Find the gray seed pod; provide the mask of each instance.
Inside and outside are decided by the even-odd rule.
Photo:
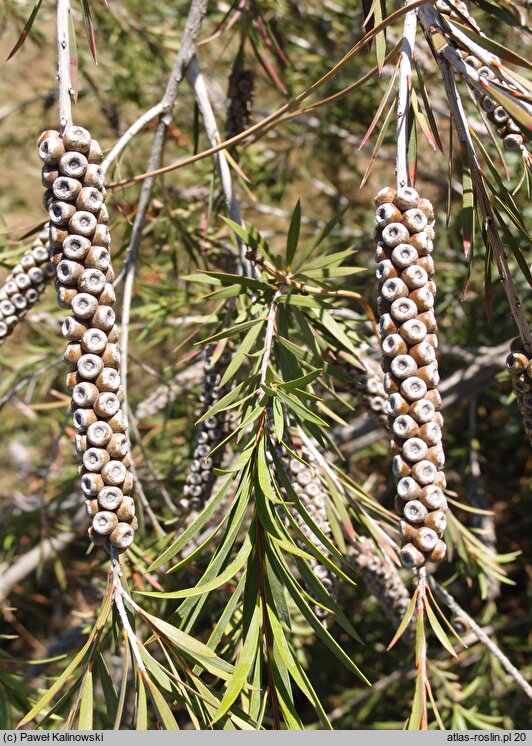
[[[103,156],[98,144],[84,128],[72,124],[65,132],[58,147],[53,133],[42,139],[50,141],[40,147],[49,162],[52,150],[58,165],[48,162],[43,171],[43,182],[51,191],[45,200],[53,224],[50,230],[50,244],[53,251],[52,262],[56,267],[59,305],[70,308],[72,315],[63,324],[63,332],[69,341],[64,358],[74,368],[67,378],[67,385],[72,391],[73,422],[79,434],[76,439],[76,450],[82,461],[81,474],[81,488],[91,503],[92,526],[90,530],[91,539],[122,552],[133,541],[136,522],[133,500],[130,496],[133,485],[128,441],[126,436],[127,420],[120,407],[125,395],[120,383],[118,337],[112,306],[116,299],[111,283],[114,277],[109,254],[110,236],[107,226],[108,214],[104,204],[103,172],[100,166]],[[46,278],[46,267],[33,265],[28,258],[25,265],[28,275],[37,288]]]
[[[437,326],[433,311],[435,292],[433,250],[434,231],[432,226],[434,211],[430,201],[421,199],[415,189],[399,189],[391,200],[401,213],[399,220],[395,212],[378,198],[377,225],[383,225],[376,255],[380,260],[377,271],[380,294],[377,306],[382,337],[384,388],[388,397],[385,408],[393,435],[391,444],[394,455],[392,470],[397,482],[396,508],[408,521],[401,524],[402,543],[401,560],[406,567],[419,567],[429,558],[432,562],[444,555],[439,537],[442,533],[440,522],[447,505],[442,490],[445,485],[445,477],[442,470],[445,460],[442,444],[442,418],[438,410],[442,402],[436,388],[439,380],[436,352],[438,344],[436,334]],[[393,190],[380,190],[390,198]]]

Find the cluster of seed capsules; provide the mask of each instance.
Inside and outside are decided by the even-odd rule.
[[[504,108],[495,99],[474,87],[472,92],[480,107],[486,114],[488,118],[496,128],[496,132],[499,138],[501,138],[505,149],[511,152],[516,152],[523,151],[526,138],[519,124],[512,119]],[[466,63],[476,69],[479,75],[492,80],[495,76],[494,72],[477,58],[470,54],[462,52],[461,55]]]
[[[11,271],[0,290],[0,346],[41,296],[45,290],[50,280],[55,274],[55,270],[49,259],[48,230],[44,230],[37,237],[30,248],[25,251],[20,261]]]
[[[358,369],[354,371],[356,392],[359,405],[362,410],[367,412],[376,419],[376,421],[383,425],[387,424],[386,405],[387,398],[384,390],[382,369],[378,362],[370,358],[365,358],[363,361],[366,370],[362,371]]]
[[[331,529],[326,510],[325,496],[318,472],[316,462],[309,450],[303,445],[301,449],[301,456],[308,464],[290,456],[283,450],[279,452],[293,489],[303,504],[308,513],[325,536],[331,536]],[[334,599],[335,597],[335,585],[334,578],[329,569],[315,558],[310,561],[311,570]],[[310,529],[298,512],[294,510],[291,514],[302,532],[324,555],[328,556],[329,551]],[[323,620],[327,618],[329,613],[323,607],[316,605],[314,611],[317,617]],[[306,548],[303,541],[299,539],[298,544],[302,549]],[[309,588],[309,594],[313,594]]]
[[[247,70],[242,68],[242,55],[238,55],[229,78],[228,95],[229,104],[228,108],[226,129],[228,139],[236,136],[249,127],[254,88],[254,80],[255,74],[253,70]]]
[[[455,19],[461,22],[465,19],[476,31],[480,33],[480,28],[470,13],[466,4],[463,0],[438,0],[435,4],[436,9],[445,15],[449,16],[451,19]]]
[[[112,283],[114,276],[111,264],[108,214],[105,204],[104,176],[100,164],[103,158],[101,148],[86,129],[73,125],[66,128],[62,136],[54,130],[44,131],[39,140],[39,156],[43,162],[42,179],[45,187],[44,204],[49,216],[50,257],[56,273],[56,286],[59,306],[70,311],[62,326],[62,334],[68,341],[63,360],[70,366],[66,383],[72,394],[71,410],[76,431],[75,445],[80,461],[81,490],[85,494],[87,513],[93,521],[88,533],[94,542],[123,552],[133,541],[137,524],[132,496],[133,482],[127,432],[127,418],[122,408],[125,396],[121,385],[118,334],[113,307],[116,299]]]
[[[421,567],[427,560],[439,561],[445,556],[446,548],[442,538],[446,525],[445,513],[447,505],[443,490],[446,484],[443,468],[445,460],[442,444],[441,398],[437,389],[439,378],[436,350],[438,345],[436,321],[433,310],[436,290],[433,259],[434,217],[432,205],[428,200],[420,198],[415,189],[406,187],[401,189],[383,188],[376,196],[376,274],[379,281],[379,295],[377,306],[383,356],[381,360],[387,401],[388,426],[392,430],[393,472],[396,479],[396,509],[402,517],[401,524],[402,547],[400,555],[403,565],[410,568]]]
[[[353,564],[360,574],[367,588],[373,595],[387,616],[388,616],[397,627],[403,618],[410,604],[410,595],[395,566],[380,555],[371,539],[360,535],[353,547]],[[409,639],[414,637],[414,625],[409,625],[406,634]]]
[[[183,497],[180,501],[180,507],[185,513],[189,510],[201,510],[210,498],[215,479],[214,469],[220,465],[223,457],[223,448],[210,455],[213,448],[225,437],[227,430],[227,413],[222,411],[207,418],[199,424],[195,439],[191,463],[187,473],[183,490]],[[212,356],[212,349],[207,349],[204,373],[204,385],[200,400],[202,404],[201,416],[214,406],[227,392],[219,386],[225,368],[231,357],[230,351],[226,349],[215,362]]]
[[[511,351],[506,360],[506,367],[511,377],[513,390],[516,396],[519,409],[523,417],[523,421],[525,432],[529,438],[532,446],[532,360],[527,354],[520,338],[517,338],[511,342]]]

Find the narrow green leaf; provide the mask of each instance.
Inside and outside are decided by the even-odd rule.
[[[94,707],[93,696],[93,683],[92,672],[89,666],[82,684],[82,690],[80,696],[80,709],[78,730],[92,730],[93,724],[93,711]]]
[[[83,19],[90,50],[95,63],[97,64],[97,54],[95,37],[91,11],[88,0],[80,0],[82,9]]]
[[[280,390],[279,390],[278,394],[282,401],[303,420],[309,421],[322,427],[328,427],[328,423],[303,405],[297,397]]]
[[[179,727],[168,704],[155,684],[151,680],[147,674],[145,674],[144,679],[145,683],[148,688],[157,720],[163,729],[168,730],[179,730]]]
[[[415,690],[411,711],[408,724],[408,730],[420,730],[421,726],[422,710],[422,705],[423,681],[421,676],[419,673],[416,677]]]
[[[92,646],[93,636],[91,635],[85,644],[65,670],[39,700],[29,713],[19,722],[17,729],[28,723],[46,707],[53,698],[61,689],[66,683],[75,670],[81,663]]]
[[[233,474],[231,474],[213,498],[208,503],[204,509],[191,525],[182,533],[180,537],[153,562],[147,570],[147,572],[151,572],[174,557],[201,529],[209,520],[225,497],[235,478]]]
[[[374,163],[380,150],[380,148],[385,137],[391,121],[394,115],[396,107],[396,96],[392,102],[379,133],[377,140],[365,172],[362,179],[360,186],[362,188],[368,179]]]
[[[424,599],[424,604],[427,615],[428,621],[436,636],[442,645],[454,658],[458,658],[458,657],[445,632],[440,624],[429,603],[426,596]]]
[[[286,254],[286,266],[289,271],[290,269],[296,252],[299,239],[301,220],[301,207],[300,200],[298,200],[293,211],[287,237]]]
[[[322,309],[313,311],[313,312],[325,330],[330,334],[344,347],[356,356],[358,356],[358,352],[339,324],[325,308]]]
[[[272,563],[280,577],[284,578],[286,588],[294,602],[308,623],[317,635],[338,659],[350,670],[354,673],[365,683],[370,685],[369,681],[356,665],[334,639],[318,619],[305,600],[293,576],[284,563],[276,556],[272,554]]]
[[[467,259],[471,250],[474,219],[474,195],[470,173],[468,168],[464,165],[462,175],[462,228],[464,255]]]
[[[430,104],[430,100],[427,92],[421,67],[418,63],[416,59],[413,60],[417,75],[419,89],[423,102],[424,109],[436,144],[442,154],[444,151],[439,132],[432,108]]]
[[[245,385],[246,385],[250,382],[242,382],[233,388],[225,395],[220,399],[197,420],[196,425],[211,417],[223,410],[224,410],[237,399]]]
[[[212,724],[217,722],[221,717],[227,713],[231,706],[247,683],[249,674],[254,665],[257,654],[259,633],[261,622],[261,615],[260,604],[257,603],[249,626],[246,630],[244,641],[239,657],[232,676],[223,697],[217,715]]]
[[[136,714],[135,730],[139,731],[148,730],[147,709],[146,689],[143,677],[139,676],[137,679],[137,691]]]
[[[252,548],[247,536],[242,546],[235,558],[225,569],[221,574],[204,584],[198,584],[190,588],[167,592],[138,592],[139,595],[151,597],[170,599],[174,599],[191,597],[208,593],[226,583],[230,580],[240,571],[247,560]]]
[[[103,693],[108,717],[111,723],[115,720],[118,703],[118,696],[112,679],[103,656],[99,651],[95,658],[95,670],[101,685]]]
[[[252,349],[258,337],[262,330],[265,319],[261,319],[253,326],[248,330],[242,341],[234,353],[230,362],[221,379],[219,386],[222,387],[232,378],[244,362],[248,354]]]
[[[416,605],[418,590],[416,589],[413,595],[409,605],[397,630],[392,640],[388,646],[386,651],[388,651],[393,647],[403,634],[409,624],[414,612]]]
[[[516,65],[532,71],[532,63],[514,51],[497,42],[491,37],[484,35],[479,39],[478,34],[467,26],[458,22],[454,18],[452,24],[457,27],[467,36],[475,42],[481,44],[483,48],[501,58]]]
[[[9,61],[16,53],[21,47],[24,43],[29,34],[40,8],[43,0],[38,0],[38,1],[33,8],[31,13],[27,20],[21,33],[17,41],[8,56],[6,61]]]
[[[400,64],[399,60],[395,66],[394,71],[389,81],[386,89],[377,109],[376,113],[368,129],[362,138],[358,147],[359,151],[363,147],[371,135],[384,110],[388,103],[391,93],[395,91],[395,80],[397,76]]]
[[[301,267],[312,253],[332,231],[338,224],[345,213],[345,208],[343,211],[334,215],[306,246],[295,258],[292,269],[296,274]]]

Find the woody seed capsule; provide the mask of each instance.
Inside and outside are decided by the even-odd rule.
[[[413,358],[409,355],[404,354],[400,354],[394,358],[391,363],[391,370],[394,376],[399,379],[409,379],[416,374],[418,366]]]
[[[89,239],[83,236],[74,234],[69,234],[65,239],[62,245],[63,252],[66,258],[75,260],[76,261],[82,261],[86,256],[91,246],[91,243]]]
[[[59,161],[59,172],[65,176],[78,179],[83,176],[86,172],[88,164],[86,157],[82,154],[74,152],[66,152],[61,157]]]
[[[398,278],[390,278],[383,283],[381,289],[381,294],[384,299],[391,302],[395,301],[396,299],[408,296],[408,288],[404,281]]]
[[[397,494],[402,500],[407,501],[417,500],[421,494],[422,489],[418,483],[410,476],[400,478],[397,484]]]
[[[87,293],[77,293],[72,300],[71,305],[72,312],[80,319],[90,319],[96,311],[98,307],[98,301],[94,296]]]
[[[117,370],[113,368],[104,368],[96,380],[96,385],[101,392],[108,391],[117,392],[120,387],[120,376]]]
[[[399,334],[390,334],[383,339],[381,344],[383,352],[387,355],[391,357],[401,354],[405,354],[407,351],[407,346],[405,342]]]
[[[403,212],[408,210],[417,208],[419,204],[419,195],[415,189],[409,187],[405,187],[397,190],[394,200],[394,204]]]
[[[107,248],[99,246],[93,246],[89,251],[85,259],[85,266],[88,268],[95,268],[106,273],[110,266],[110,253]],[[106,276],[106,280],[108,280],[107,275]]]
[[[126,467],[119,461],[115,460],[111,460],[102,468],[101,475],[104,483],[113,486],[120,486],[124,482],[126,475]]]
[[[92,447],[88,449],[83,456],[82,462],[84,467],[90,472],[101,472],[103,467],[110,461],[110,455],[106,450]]]
[[[109,511],[99,511],[93,519],[93,527],[96,532],[102,535],[107,535],[112,533],[118,525],[118,519],[116,513]]]
[[[412,300],[406,297],[393,301],[390,312],[392,317],[401,324],[407,321],[414,319],[417,314],[417,306]]]
[[[109,486],[105,486],[98,492],[98,504],[105,510],[111,510],[115,511],[120,505],[123,499],[123,494],[121,488]]]
[[[393,249],[400,244],[405,243],[409,240],[410,236],[408,229],[401,223],[396,222],[394,223],[390,223],[383,228],[382,233],[382,240],[387,246]]]
[[[71,125],[65,129],[63,136],[63,141],[66,151],[76,151],[84,154],[88,154],[91,146],[91,138],[89,133],[85,128],[75,125]]]
[[[95,233],[97,225],[95,216],[91,213],[87,211],[80,211],[75,212],[69,221],[68,226],[70,232],[86,237],[90,236]]]
[[[100,355],[105,349],[107,345],[107,335],[101,329],[93,328],[89,328],[83,335],[81,339],[81,345],[84,352]]]
[[[124,550],[133,543],[135,535],[133,528],[126,523],[120,522],[116,527],[110,536],[110,540],[111,544],[121,550]]]
[[[98,355],[90,353],[82,354],[77,362],[77,369],[79,374],[84,378],[88,380],[93,380],[97,378],[104,368],[104,364],[102,360]]]
[[[435,547],[438,541],[438,536],[436,532],[426,525],[419,528],[413,542],[416,547],[421,551],[425,552],[431,552]]]
[[[111,392],[102,392],[97,398],[94,404],[94,410],[96,415],[101,418],[106,417],[112,417],[120,410],[120,403],[116,394]]]
[[[410,244],[404,243],[395,247],[392,252],[391,257],[394,264],[401,269],[405,269],[418,261],[418,254],[414,246]]]
[[[425,229],[428,223],[427,217],[421,210],[414,208],[415,209],[410,209],[402,214],[401,221],[411,234],[419,233]]]
[[[81,292],[99,296],[106,286],[106,279],[104,274],[100,270],[93,268],[83,270],[78,282],[78,288]],[[99,302],[103,302],[100,296]]]
[[[53,193],[58,200],[64,200],[71,201],[75,200],[80,191],[81,191],[82,185],[80,181],[76,179],[68,177],[60,177],[55,179],[52,185],[52,189]]]
[[[113,435],[113,429],[109,423],[103,421],[99,421],[90,425],[87,430],[87,436],[88,442],[97,447],[105,447],[111,439]]]
[[[95,385],[88,382],[82,382],[75,386],[72,393],[72,400],[78,407],[91,407],[96,400],[99,394],[98,388]]]

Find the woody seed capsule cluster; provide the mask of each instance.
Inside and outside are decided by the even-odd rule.
[[[401,524],[402,545],[401,560],[404,566],[411,568],[419,567],[428,560],[440,561],[447,551],[442,538],[446,525],[445,513],[447,506],[443,490],[446,484],[443,468],[445,460],[442,444],[441,398],[437,389],[439,378],[436,350],[438,345],[436,320],[433,311],[436,289],[432,256],[434,232],[433,225],[434,217],[432,205],[428,200],[420,198],[416,190],[407,187],[401,189],[383,188],[376,196],[376,274],[379,281],[379,296],[377,305],[383,355],[384,386],[387,396],[388,427],[392,430],[393,472],[396,479],[396,508],[402,517]]]
[[[511,152],[526,151],[525,142],[527,139],[519,125],[509,115],[503,106],[499,105],[494,98],[473,87],[472,92],[480,107],[495,127],[497,135],[503,142],[504,148]],[[464,59],[465,62],[475,68],[480,75],[489,78],[495,78],[493,71],[473,55],[468,54]],[[506,81],[497,81],[500,85],[511,89]]]
[[[280,454],[293,489],[318,527],[325,536],[331,536],[331,528],[327,516],[324,492],[319,477],[315,459],[306,447],[302,445],[301,456],[310,466],[307,466],[296,458],[290,456],[283,450]],[[310,562],[311,570],[334,599],[335,597],[335,588],[334,577],[326,566],[320,563],[317,559],[313,558]],[[302,533],[325,555],[329,556],[329,551],[313,533],[296,510],[291,512]],[[328,612],[320,606],[316,605],[313,610],[320,619],[327,619]],[[300,539],[297,544],[305,550],[305,544]],[[313,595],[310,589],[309,594]]]
[[[435,4],[436,8],[442,13],[449,16],[451,19],[461,21],[465,18],[472,27],[474,27],[480,34],[480,28],[470,13],[466,4],[463,0],[438,0]]]
[[[255,74],[253,70],[247,70],[243,68],[243,56],[238,54],[229,77],[228,96],[229,103],[227,115],[227,138],[229,139],[236,136],[249,127],[254,88],[254,80]]]
[[[386,404],[387,398],[384,389],[382,368],[376,361],[370,358],[364,359],[365,371],[355,370],[355,377],[356,393],[360,408],[373,416],[380,424],[385,425],[387,421],[386,408]]]
[[[405,614],[410,604],[410,595],[395,566],[377,551],[373,542],[367,537],[361,536],[357,538],[357,543],[352,547],[354,567],[359,571],[368,590],[372,593],[384,612],[393,622],[395,626],[399,625]],[[410,624],[407,628],[406,637],[411,640],[414,636],[414,625]]]
[[[33,242],[32,246],[25,251],[20,261],[12,270],[0,288],[0,346],[41,296],[46,288],[51,278],[55,275],[55,271],[49,259],[48,230],[43,230]]]
[[[523,421],[525,432],[528,436],[532,446],[532,359],[526,354],[521,338],[516,338],[511,345],[511,351],[506,360],[506,367],[512,379],[512,385],[517,401],[519,409],[523,417]]]
[[[123,551],[133,542],[137,523],[134,501],[131,496],[133,485],[127,431],[127,419],[122,407],[125,397],[120,378],[120,358],[113,306],[116,300],[112,284],[114,277],[109,250],[110,242],[103,173],[100,164],[103,158],[101,149],[85,128],[72,125],[66,129],[62,137],[55,131],[45,131],[39,139],[39,154],[43,163],[42,178],[45,188],[44,204],[50,219],[49,238],[52,263],[55,267],[58,304],[70,312],[62,327],[63,336],[69,341],[63,358],[70,367],[66,383],[72,394],[71,408],[76,435],[75,445],[80,461],[81,488],[85,496],[87,512],[93,523],[88,532],[93,541]]]
[[[223,450],[221,449],[210,455],[211,450],[222,440],[226,433],[227,423],[227,412],[220,412],[203,420],[199,425],[195,440],[192,460],[186,477],[183,495],[180,505],[183,510],[201,510],[210,497],[215,479],[214,468],[219,466],[223,457]],[[230,359],[230,352],[226,349],[213,365],[211,351],[208,350],[204,370],[204,389],[200,398],[202,403],[201,415],[205,414],[227,392],[219,387],[223,371]]]

